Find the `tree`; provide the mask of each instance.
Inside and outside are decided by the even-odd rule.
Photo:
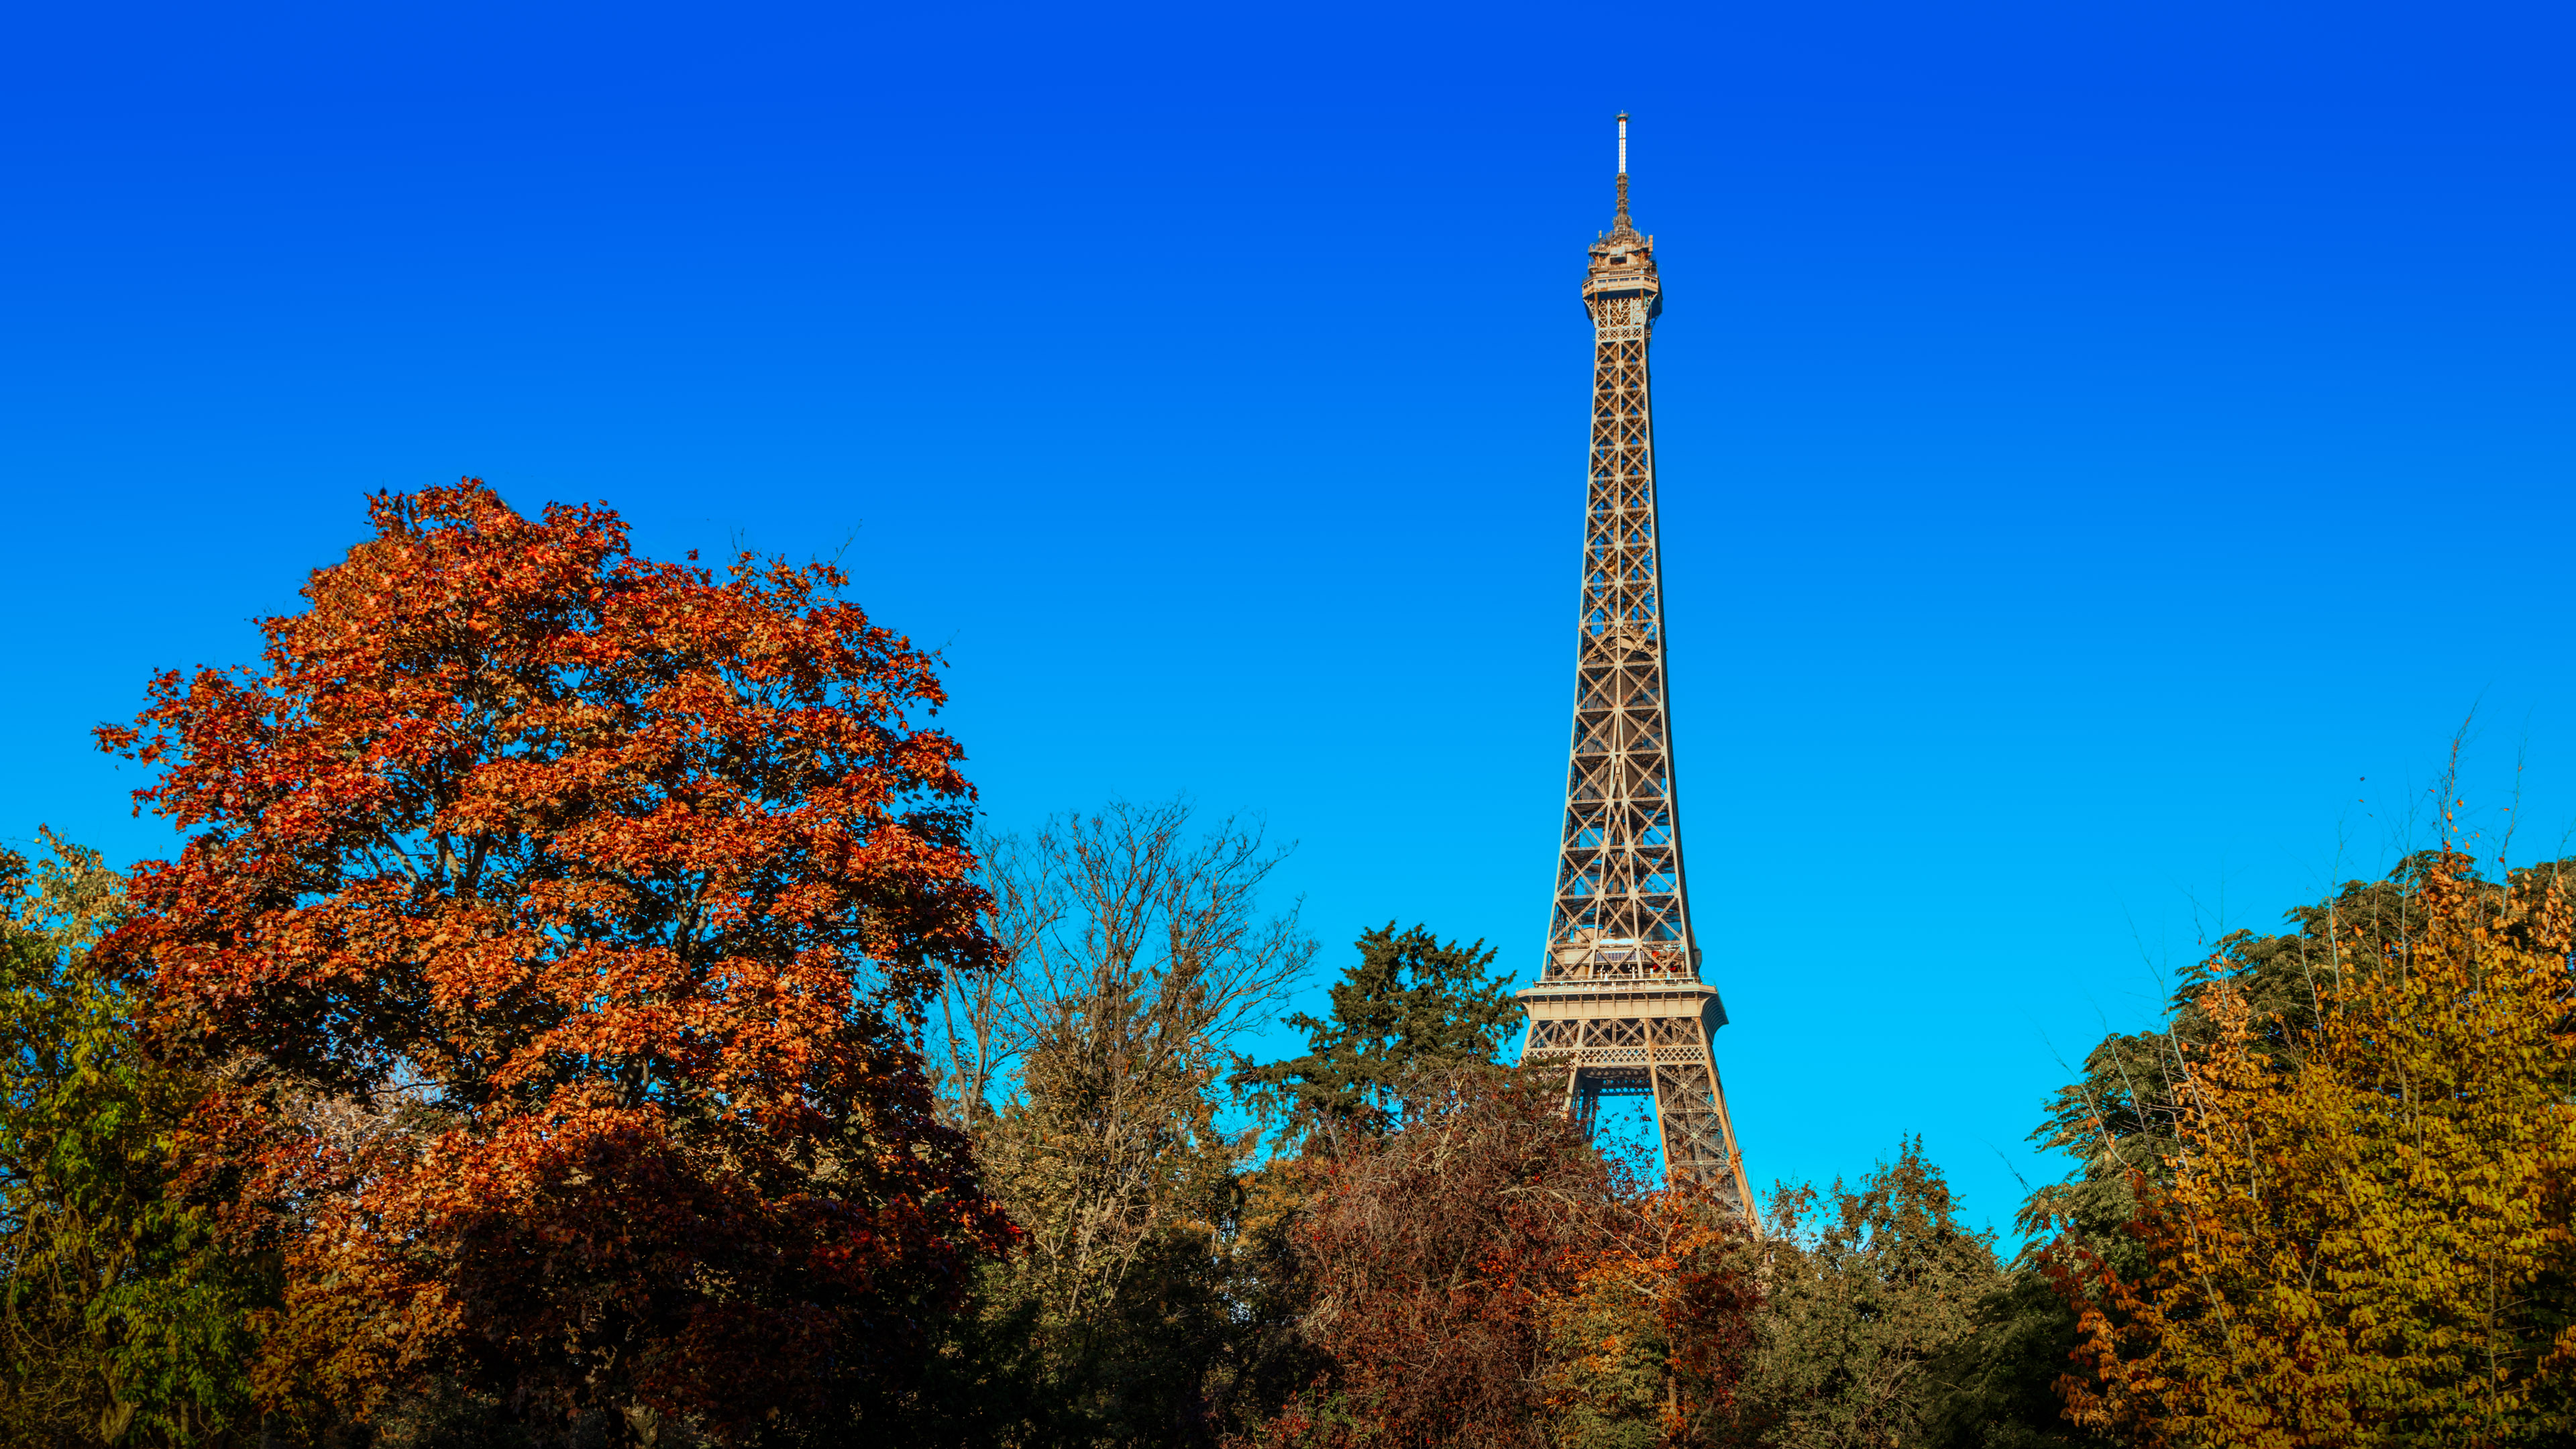
[[[1541,1364],[1534,1384],[1542,1405],[1536,1417],[1548,1443],[1568,1449],[1655,1449],[1732,1443],[1742,1412],[1740,1397],[1755,1351],[1761,1296],[1755,1273],[1756,1252],[1739,1215],[1694,1185],[1615,1196],[1603,1236],[1582,1253],[1569,1288],[1549,1295],[1543,1310]],[[1634,1180],[1614,1172],[1614,1185]]]
[[[2086,1056],[2082,1077],[2059,1092],[2033,1139],[2077,1159],[2073,1177],[2037,1188],[2018,1215],[2026,1246],[2006,1287],[1981,1310],[1981,1333],[1946,1367],[1961,1387],[1945,1413],[1959,1445],[2089,1443],[2113,1432],[2114,1419],[2094,1413],[2082,1429],[2066,1420],[2060,1388],[2081,1388],[2087,1377],[2070,1375],[2081,1311],[2117,1312],[2101,1286],[2107,1280],[2137,1281],[2153,1270],[2135,1231],[2141,1188],[2167,1184],[2181,1157],[2192,1054],[2208,1050],[2221,1034],[2205,984],[2222,975],[2277,1072],[2295,1062],[2323,1007],[2356,965],[2405,954],[2428,927],[2422,888],[2441,851],[2408,855],[2383,879],[2349,881],[2319,901],[2290,908],[2279,933],[2232,932],[2212,945],[2209,964],[2187,975],[2157,1030],[2110,1034]],[[2493,906],[2501,900],[2502,886],[2462,875],[2459,884]],[[2540,867],[2545,877],[2566,879],[2576,860]]]
[[[121,880],[98,856],[47,833],[50,858],[34,868],[16,852],[0,851],[0,1273],[5,1273],[5,1311],[0,1313],[0,1436],[13,1443],[194,1444],[217,1440],[250,1416],[243,1362],[250,1349],[249,1314],[264,1305],[272,1285],[259,1267],[220,1250],[210,1207],[190,1197],[180,1180],[180,1125],[204,1084],[151,1058],[138,1038],[128,991],[100,970],[91,948],[122,907]]]
[[[1748,1336],[1753,1297],[1738,1225],[1726,1214],[1685,1194],[1640,1192],[1636,1174],[1607,1162],[1562,1113],[1556,1084],[1519,1074],[1455,1066],[1396,1084],[1413,1111],[1397,1131],[1349,1136],[1338,1153],[1309,1160],[1316,1180],[1295,1235],[1313,1300],[1304,1331],[1327,1364],[1313,1385],[1245,1441],[1270,1445],[1638,1445],[1703,1443],[1723,1412]]]
[[[2156,1030],[2110,1033],[2086,1055],[2080,1079],[2059,1091],[2032,1139],[2077,1160],[2070,1179],[2038,1187],[2017,1214],[2026,1245],[1999,1286],[1977,1307],[1975,1333],[1942,1356],[1933,1373],[1946,1386],[1932,1426],[1931,1442],[1965,1449],[2104,1444],[2126,1431],[2124,1418],[2089,1412],[2081,1426],[2068,1419],[2061,1388],[2087,1392],[2088,1375],[2070,1374],[2087,1335],[2078,1329],[2080,1312],[2118,1313],[2102,1285],[2111,1280],[2135,1282],[2153,1270],[2136,1232],[2141,1190],[2168,1184],[2184,1152],[2180,1133],[2187,1116],[2193,1054],[2209,1049],[2222,1033],[2205,980],[2223,974],[2277,1073],[2299,1058],[2301,1042],[2354,965],[2407,952],[2427,928],[2422,886],[2440,851],[2409,855],[2385,879],[2347,882],[2322,900],[2290,909],[2280,933],[2232,932],[2211,947],[2211,964],[2188,977]],[[2497,885],[2462,876],[2463,887],[2493,902],[2502,892]],[[2543,874],[2565,877],[2576,860],[2543,867]]]
[[[1265,1427],[1264,1441],[1276,1444],[1498,1445],[1535,1443],[1540,1407],[1534,1379],[1550,1306],[1573,1288],[1614,1193],[1606,1166],[1540,1083],[1453,1072],[1441,1080],[1406,1084],[1418,1107],[1405,1129],[1382,1138],[1353,1138],[1345,1152],[1324,1161],[1297,1237],[1316,1296],[1306,1331],[1332,1365],[1317,1389]]]
[[[1330,990],[1330,1019],[1298,1013],[1285,1021],[1308,1035],[1307,1055],[1264,1066],[1238,1061],[1234,1081],[1274,1111],[1283,1111],[1295,1136],[1341,1127],[1380,1133],[1393,1127],[1401,1112],[1397,1085],[1412,1074],[1494,1062],[1521,1010],[1505,976],[1486,976],[1496,954],[1482,944],[1441,943],[1423,924],[1399,934],[1391,920],[1386,927],[1364,932],[1356,943],[1360,958]]]
[[[2441,851],[2410,854],[2384,880],[2348,882],[2325,899],[2284,912],[2291,929],[2267,936],[2239,929],[2216,941],[2202,970],[2186,977],[2158,1030],[2107,1035],[2087,1056],[2081,1080],[2060,1090],[2033,1139],[2077,1158],[2081,1175],[2075,1182],[2043,1186],[2028,1209],[2036,1224],[2056,1223],[2091,1229],[2093,1238],[2133,1217],[2132,1173],[2161,1183],[2178,1153],[2177,1127],[2185,1112],[2188,1053],[2208,1047],[2221,1031],[2199,988],[2210,975],[2224,975],[2246,1014],[2248,1027],[2287,1062],[2294,1042],[2313,1028],[2323,1004],[2352,965],[2407,951],[2426,926],[2421,888]],[[2493,896],[2494,885],[2464,878],[2466,889]],[[2576,866],[2571,860],[2542,869],[2558,874]]]
[[[2069,1406],[2079,1420],[2158,1443],[2304,1445],[2561,1443],[2576,1427],[2576,1243],[2569,1202],[2576,1171],[2576,1035],[2571,1035],[2568,957],[2576,929],[2558,866],[2515,872],[2499,885],[2476,880],[2468,856],[2446,849],[2410,859],[2397,877],[2404,926],[2326,953],[2293,1009],[2260,1016],[2251,955],[2232,937],[2185,984],[2191,1007],[2208,1029],[2178,1041],[2159,1169],[2131,1168],[2137,1267],[2127,1272],[2097,1256],[2064,1280],[2084,1326],[2085,1372],[2067,1380]]]
[[[2116,1440],[2071,1423],[2058,1389],[2081,1345],[2077,1319],[2057,1285],[2071,1258],[2071,1245],[2044,1235],[2029,1238],[2001,1277],[1968,1314],[1970,1332],[1930,1359],[1926,1373],[1934,1388],[1922,1442],[1930,1449],[2109,1449]],[[2045,1225],[2023,1221],[2024,1233],[2042,1233]]]
[[[987,846],[986,869],[1006,968],[993,979],[953,978],[942,1015],[954,1119],[973,1123],[979,1162],[1026,1240],[1023,1254],[986,1275],[987,1330],[978,1349],[1019,1404],[987,1433],[1025,1443],[1185,1443],[1209,1441],[1286,1329],[1237,1254],[1259,1248],[1244,1232],[1253,1195],[1243,1176],[1252,1140],[1219,1124],[1216,1073],[1227,1044],[1305,970],[1315,950],[1291,911],[1263,918],[1257,894],[1285,853],[1265,849],[1259,830],[1229,819],[1194,835],[1186,802],[1175,801],[1052,818],[1029,839],[1003,838]],[[1007,1079],[1017,1088],[1001,1104],[986,1100],[990,1084]]]
[[[263,666],[158,676],[136,728],[101,727],[101,741],[158,772],[135,799],[190,832],[179,858],[137,870],[132,915],[103,948],[152,981],[152,1027],[172,1049],[223,1067],[220,1091],[193,1118],[214,1154],[244,1171],[244,1216],[284,1254],[285,1307],[267,1323],[260,1384],[272,1402],[329,1402],[363,1419],[397,1386],[447,1377],[530,1418],[652,1441],[667,1423],[732,1440],[783,1414],[830,1424],[907,1375],[977,1261],[1009,1241],[904,1037],[943,971],[987,962],[956,743],[914,721],[943,702],[932,660],[840,598],[841,573],[742,556],[725,575],[631,556],[623,523],[607,508],[553,506],[531,521],[474,481],[368,501],[375,534],[306,583],[302,612],[263,620]]]
[[[1852,1189],[1837,1180],[1826,1194],[1804,1186],[1784,1186],[1775,1193],[1759,1249],[1763,1306],[1750,1363],[1738,1394],[1738,1437],[1781,1449],[1843,1449],[1922,1442],[1939,1417],[1950,1388],[1939,1375],[1940,1362],[1975,1334],[1975,1311],[2001,1279],[1988,1234],[1970,1231],[1959,1220],[1959,1200],[1913,1138]]]

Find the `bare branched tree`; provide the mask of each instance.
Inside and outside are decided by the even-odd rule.
[[[1224,1048],[1271,1009],[1310,964],[1317,948],[1299,925],[1296,906],[1263,918],[1256,897],[1288,851],[1266,846],[1260,826],[1230,817],[1194,833],[1186,800],[1146,804],[1115,802],[1095,813],[1052,818],[1031,837],[990,837],[980,845],[1002,964],[992,975],[952,977],[941,1008],[951,1111],[977,1133],[988,1174],[1029,1236],[1033,1257],[1053,1281],[1044,1294],[1066,1315],[1115,1285],[1144,1248],[1180,1218],[1202,1218],[1211,1180],[1231,1171],[1247,1145],[1216,1130],[1211,1091]]]
[[[1027,873],[1016,867],[1025,847],[1015,838],[979,834],[974,843],[975,856],[985,863],[982,879],[994,903],[985,923],[997,947],[992,964],[976,969],[946,968],[938,1001],[939,1045],[945,1060],[940,1106],[955,1125],[972,1133],[993,1117],[995,1087],[1015,1071],[1028,1039],[1022,1021],[1022,971],[1042,954],[1044,940],[1057,930],[1066,908],[1063,894],[1033,895]]]
[[[1100,1076],[1152,1078],[1172,1062],[1229,1042],[1307,968],[1316,948],[1299,926],[1297,908],[1259,923],[1253,918],[1257,892],[1288,852],[1265,849],[1260,828],[1228,817],[1195,841],[1186,834],[1189,805],[1175,801],[1146,806],[1115,802],[1094,816],[1053,819],[1027,845],[1006,838],[986,860],[997,898],[997,929],[1018,952],[1011,984],[1017,1025],[1025,1043],[1053,1042]]]

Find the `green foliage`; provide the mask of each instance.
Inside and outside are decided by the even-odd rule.
[[[121,883],[96,855],[46,834],[52,857],[35,867],[13,851],[0,856],[0,1203],[0,1269],[6,1272],[5,1324],[1,1324],[0,1432],[12,1443],[195,1444],[218,1440],[250,1414],[242,1366],[252,1345],[247,1316],[271,1291],[265,1276],[217,1245],[213,1213],[177,1190],[180,1123],[200,1093],[199,1079],[155,1061],[138,1040],[129,992],[100,969],[91,950],[121,908]]]
[[[1959,1221],[1959,1200],[1913,1138],[1852,1189],[1838,1180],[1827,1193],[1805,1186],[1783,1186],[1774,1196],[1760,1250],[1764,1307],[1756,1322],[1756,1346],[1737,1399],[1741,1441],[1776,1449],[1922,1443],[1947,1406],[1950,1390],[1938,1370],[1978,1333],[1977,1309],[2002,1285],[1989,1234],[1971,1231]]]
[[[2111,1443],[2070,1424],[2056,1386],[2080,1340],[2075,1316],[2049,1277],[2048,1245],[2040,1244],[2020,1255],[2001,1281],[1976,1304],[1969,1316],[1970,1332],[1932,1360],[1928,1370],[1938,1389],[1921,1442],[1933,1449],[2074,1449]]]
[[[1307,1055],[1263,1067],[1239,1063],[1233,1080],[1269,1112],[1285,1112],[1293,1137],[1344,1127],[1375,1133],[1390,1130],[1403,1110],[1398,1084],[1410,1074],[1493,1062],[1521,1011],[1505,976],[1486,975],[1497,954],[1482,944],[1442,943],[1422,924],[1399,934],[1391,920],[1386,927],[1364,932],[1356,943],[1360,958],[1329,991],[1330,1019],[1298,1013],[1285,1020],[1308,1035]]]

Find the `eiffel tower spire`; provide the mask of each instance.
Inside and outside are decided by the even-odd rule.
[[[1629,214],[1629,186],[1627,164],[1627,114],[1622,111],[1617,118],[1619,134],[1618,145],[1618,166],[1616,180],[1616,207],[1614,225],[1610,235],[1626,237],[1635,236]]]
[[[1653,1103],[1667,1181],[1700,1183],[1752,1221],[1754,1208],[1713,1057],[1712,1036],[1727,1020],[1716,989],[1703,982],[1689,915],[1674,787],[1648,360],[1650,333],[1663,304],[1652,238],[1635,232],[1628,213],[1626,114],[1621,114],[1615,224],[1593,244],[1581,293],[1595,328],[1595,372],[1573,727],[1559,863],[1546,957],[1538,984],[1518,993],[1530,1017],[1523,1062],[1564,1070],[1568,1109],[1590,1127],[1602,1097],[1646,1097]]]

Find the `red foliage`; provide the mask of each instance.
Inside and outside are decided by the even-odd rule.
[[[159,676],[137,729],[101,728],[101,744],[159,769],[136,798],[191,833],[178,860],[143,867],[114,950],[154,976],[157,1032],[229,1067],[234,1087],[201,1126],[270,1217],[290,1267],[289,1307],[271,1326],[264,1382],[279,1396],[300,1383],[363,1415],[389,1379],[441,1372],[564,1413],[687,1415],[721,1436],[775,1407],[818,1409],[837,1389],[898,1357],[1009,1230],[974,1185],[962,1141],[938,1126],[903,1029],[943,964],[988,959],[964,836],[972,801],[952,740],[909,719],[942,703],[931,659],[837,598],[838,572],[741,559],[727,575],[629,557],[623,524],[605,508],[552,506],[531,522],[470,478],[459,486],[369,501],[376,535],[309,580],[304,612],[265,620],[265,669]]]
[[[1640,1192],[1559,1111],[1559,1081],[1470,1070],[1410,1090],[1409,1121],[1387,1138],[1362,1138],[1307,1166],[1317,1177],[1298,1231],[1300,1258],[1316,1297],[1306,1336],[1332,1365],[1323,1379],[1254,1437],[1265,1445],[1494,1445],[1589,1441],[1587,1431],[1622,1422],[1661,1444],[1703,1443],[1720,1417],[1749,1347],[1755,1299],[1740,1220],[1689,1193]]]

